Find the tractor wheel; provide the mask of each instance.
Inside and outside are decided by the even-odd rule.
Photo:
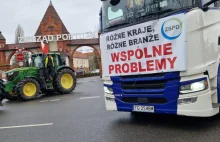
[[[25,101],[33,100],[39,95],[40,89],[40,85],[36,79],[28,78],[23,80],[18,84],[16,86],[15,91],[19,98]]]
[[[70,93],[75,89],[76,85],[76,79],[74,73],[71,69],[65,69],[58,71],[56,77],[54,78],[53,85],[57,92],[62,94],[66,94]]]
[[[13,92],[8,92],[7,94],[6,92],[5,98],[10,101],[14,101],[18,99],[18,96]]]
[[[0,105],[2,105],[2,100],[5,98],[6,94],[5,89],[4,91],[4,86],[2,82],[0,82]]]

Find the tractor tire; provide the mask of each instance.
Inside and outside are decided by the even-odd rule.
[[[18,96],[14,93],[12,92],[8,92],[7,94],[6,92],[5,98],[10,101],[14,101],[18,100]]]
[[[56,77],[52,80],[54,80],[53,83],[54,88],[58,93],[62,94],[66,94],[70,93],[75,89],[76,85],[76,79],[74,73],[71,69],[63,69],[59,71],[58,70]]]
[[[6,93],[4,89],[4,86],[2,82],[0,82],[0,105],[2,105],[2,100],[5,99]]]
[[[16,85],[15,92],[20,99],[24,101],[28,101],[33,100],[39,95],[40,91],[40,85],[36,79],[30,78],[26,78]]]

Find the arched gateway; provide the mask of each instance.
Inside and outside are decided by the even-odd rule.
[[[52,2],[50,2],[49,6],[34,36],[32,37],[23,37],[19,38],[19,43],[15,44],[6,44],[6,40],[0,31],[0,70],[2,70],[6,71],[14,67],[10,65],[10,63],[16,52],[16,51],[15,47],[19,48],[23,48],[27,51],[32,53],[41,52],[42,52],[41,45],[41,40],[43,40],[46,46],[51,52],[64,52],[67,56],[69,59],[69,63],[70,67],[74,68],[73,65],[73,60],[72,62],[74,52],[79,48],[83,46],[88,46],[94,49],[99,58],[100,72],[101,70],[101,55],[99,43],[99,38],[86,38],[86,34],[82,40],[82,34],[80,39],[79,35],[75,34],[70,34],[53,6]]]
[[[102,71],[101,60],[101,55],[99,43],[99,39],[98,38],[94,39],[83,39],[73,40],[69,43],[66,45],[69,46],[71,56],[70,57],[72,60],[73,58],[73,56],[76,50],[81,47],[86,46],[90,47],[94,49],[94,51],[98,57],[98,61],[100,69],[100,71]],[[74,64],[72,63],[73,59],[72,61],[71,59],[70,64]]]

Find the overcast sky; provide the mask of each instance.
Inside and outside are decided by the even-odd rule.
[[[50,0],[5,0],[1,2],[0,9],[1,20],[0,21],[0,29],[5,37],[8,43],[13,43],[15,39],[15,33],[16,27],[20,24],[24,30],[24,36],[33,36],[35,33],[48,7],[50,2]],[[55,8],[67,29],[71,33],[82,33],[87,32],[93,30],[97,27],[99,18],[99,13],[101,5],[100,0],[52,0],[52,2]]]

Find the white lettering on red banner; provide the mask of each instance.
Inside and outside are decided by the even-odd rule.
[[[148,22],[137,25],[132,26],[115,31],[111,32],[101,35],[100,43],[101,47],[102,59],[103,75],[106,76],[131,75],[140,74],[145,74],[165,72],[178,71],[182,71],[186,70],[186,37],[184,19],[184,14],[181,14],[173,16],[167,17],[162,19]]]

